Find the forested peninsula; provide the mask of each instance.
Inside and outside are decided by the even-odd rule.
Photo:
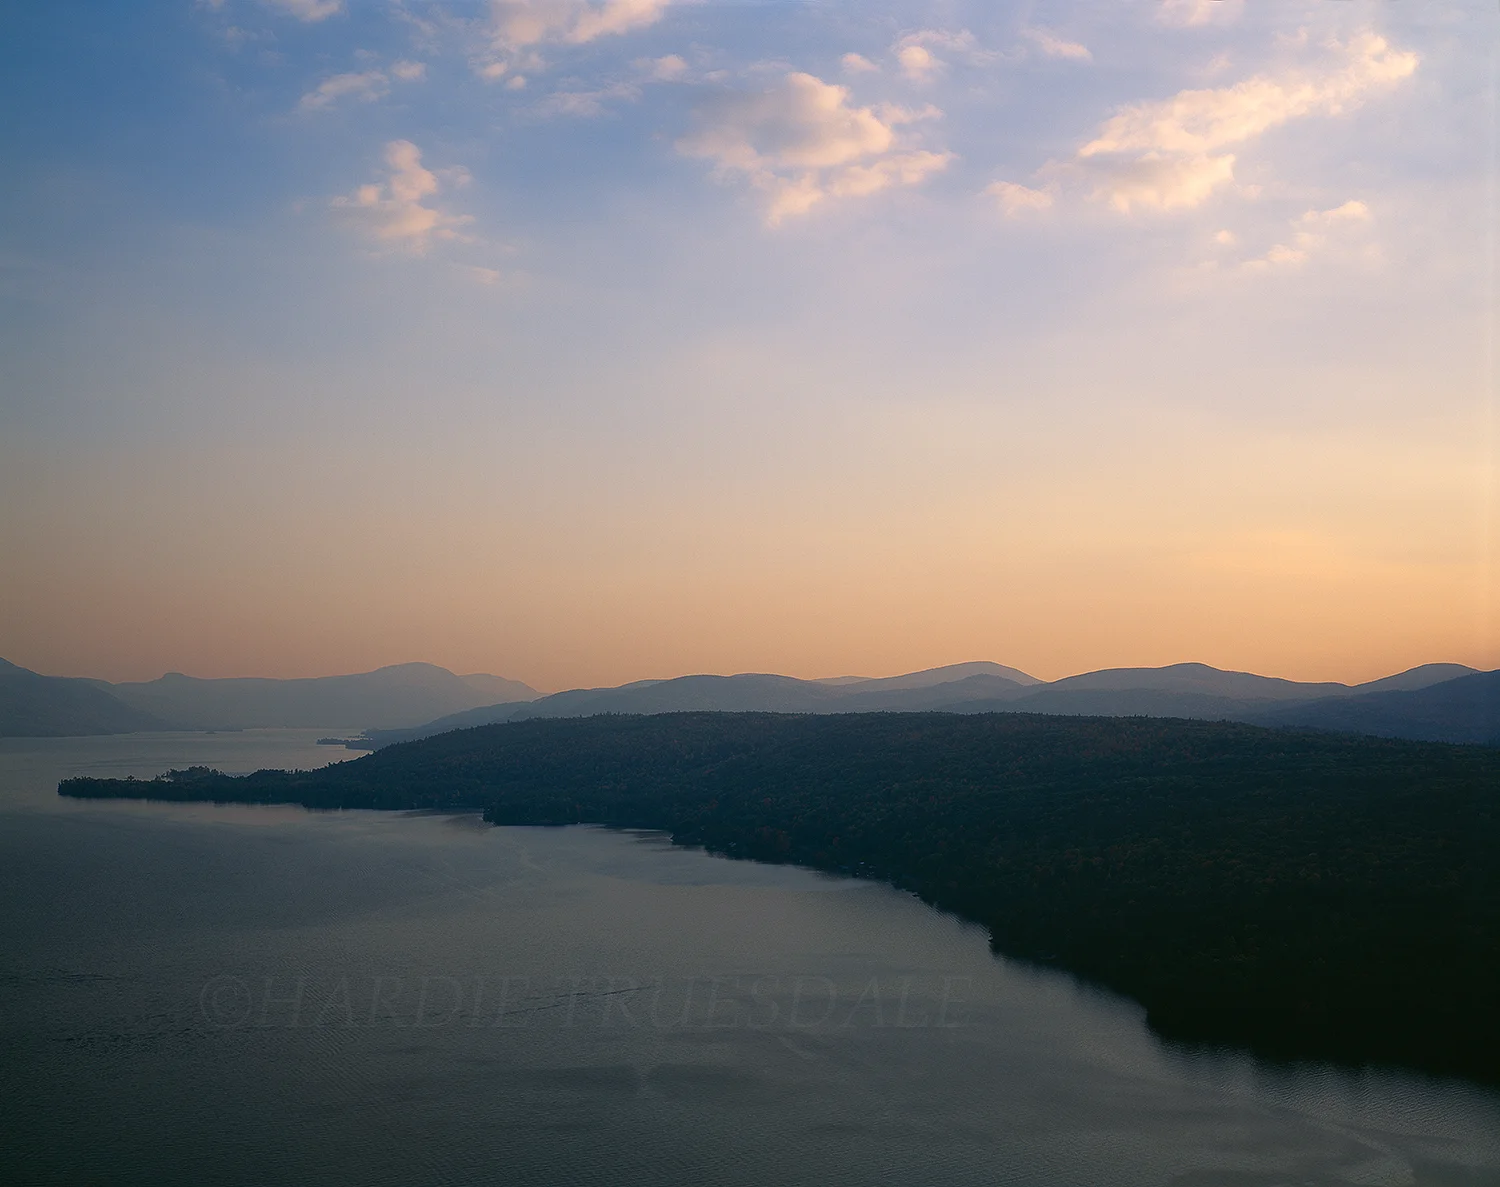
[[[676,841],[727,855],[884,879],[988,927],[997,952],[1067,970],[1138,999],[1163,1038],[1240,1045],[1268,1057],[1385,1063],[1500,1082],[1500,880],[1497,875],[1500,750],[1169,719],[879,713],[824,716],[707,712],[523,721],[443,734],[312,772],[263,771],[235,778],[197,767],[148,781],[71,778],[58,787],[65,796],[297,804],[313,808],[482,810],[487,821],[508,825],[594,824],[668,830]]]

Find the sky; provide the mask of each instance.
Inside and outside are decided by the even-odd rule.
[[[1193,661],[1302,679],[1364,680],[1432,660],[1500,668],[1496,223],[1500,5],[1416,0],[1035,2],[698,0],[111,0],[4,6],[0,35],[0,656],[50,674],[141,680],[161,674],[308,676],[417,660],[522,679],[545,691],[702,671],[876,675],[986,658],[1050,679],[1093,668]]]

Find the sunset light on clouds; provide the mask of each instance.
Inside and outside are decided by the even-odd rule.
[[[1432,660],[1500,667],[1495,329],[1496,7],[1460,3],[1295,2],[732,4],[630,0],[148,0],[130,5],[11,6],[0,20],[7,174],[0,231],[0,300],[0,656],[41,671],[134,680],[175,668],[198,675],[309,675],[418,659],[557,689],[700,671],[874,675],[986,658],[1052,678],[1091,668],[1191,660],[1303,679],[1362,680]]]

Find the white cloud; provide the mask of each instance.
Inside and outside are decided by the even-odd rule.
[[[560,6],[577,10],[576,15],[570,16],[564,39],[574,44],[582,44],[603,36],[621,34],[656,23],[672,0],[603,0],[602,4],[577,4]]]
[[[851,52],[843,55],[840,61],[843,71],[850,74],[873,73],[879,71],[879,67],[860,54]]]
[[[1282,244],[1276,244],[1271,247],[1263,258],[1244,262],[1245,269],[1256,270],[1263,268],[1292,268],[1300,266],[1307,259],[1307,254],[1304,250],[1292,248]]]
[[[827,182],[826,191],[833,196],[865,196],[894,185],[908,186],[918,184],[931,174],[943,170],[951,159],[951,154],[922,150],[891,154],[868,165],[852,164],[832,175]]]
[[[672,0],[556,0],[490,0],[490,27],[497,46],[511,50],[556,42],[568,45],[582,45],[613,33],[625,33],[657,23]]]
[[[1323,211],[1309,210],[1298,221],[1303,228],[1331,227],[1349,223],[1361,223],[1369,221],[1371,217],[1368,206],[1361,201],[1351,200],[1338,207]]]
[[[968,30],[923,29],[904,36],[897,42],[897,47],[916,44],[935,47],[974,63],[981,64],[997,56],[980,48],[974,35]]]
[[[606,36],[626,33],[655,24],[674,0],[491,0],[487,34],[489,60],[475,66],[482,77],[495,79],[509,67],[537,71],[544,65],[536,50],[545,44],[582,45]]]
[[[1016,183],[1004,181],[995,181],[986,188],[985,193],[995,198],[1002,212],[1008,217],[1015,217],[1025,212],[1046,210],[1052,206],[1054,200],[1052,194],[1044,190],[1035,189]]]
[[[902,72],[908,80],[919,83],[926,82],[946,64],[923,45],[909,45],[901,48],[897,55]]]
[[[307,22],[317,22],[337,14],[343,10],[343,0],[268,0],[275,6],[300,20]]]
[[[670,54],[654,59],[649,59],[636,64],[655,81],[667,82],[680,80],[689,70],[688,64],[680,55]]]
[[[919,84],[927,82],[948,66],[948,62],[935,51],[939,51],[961,59],[971,65],[983,65],[996,59],[997,55],[979,47],[973,34],[967,30],[956,31],[936,29],[924,29],[906,35],[899,39],[892,48],[902,72],[908,80]]]
[[[540,102],[535,109],[540,114],[570,116],[590,118],[604,114],[606,103],[612,100],[633,100],[640,97],[640,89],[633,84],[621,83],[590,91],[556,92]]]
[[[426,203],[438,195],[442,187],[439,176],[422,165],[420,149],[408,140],[396,140],[386,144],[385,159],[390,173],[385,181],[361,186],[351,194],[335,197],[330,204],[339,216],[362,229],[379,242],[420,254],[425,251],[433,240],[458,240],[466,237],[458,229],[473,220],[467,216],[452,215]],[[467,171],[460,168],[446,171],[443,176],[452,184],[464,184],[468,179]]]
[[[1325,210],[1309,210],[1291,223],[1291,243],[1276,243],[1261,257],[1244,261],[1240,268],[1250,271],[1298,268],[1313,256],[1323,254],[1357,255],[1368,260],[1378,258],[1378,247],[1363,241],[1363,233],[1373,219],[1366,203],[1352,199],[1337,207]]]
[[[389,92],[389,83],[385,74],[379,71],[370,71],[361,73],[345,73],[332,76],[324,80],[313,90],[303,95],[298,108],[308,111],[329,107],[341,98],[349,97],[366,102],[377,100]]]
[[[1293,72],[1279,78],[1258,75],[1227,88],[1182,91],[1168,100],[1144,102],[1126,107],[1103,125],[1098,136],[1080,150],[1079,156],[1135,151],[1195,154],[1250,139],[1295,118],[1317,114],[1335,115],[1357,106],[1371,91],[1394,84],[1414,73],[1419,59],[1415,53],[1396,51],[1380,36],[1367,32],[1343,44],[1333,43],[1336,68],[1323,73]]]
[[[220,30],[219,36],[233,51],[239,51],[247,45],[271,41],[273,37],[268,31],[252,31],[239,26],[227,25]]]
[[[790,72],[778,87],[761,93],[733,95],[718,107],[698,131],[678,143],[688,155],[715,159],[723,166],[748,172],[765,167],[819,169],[846,164],[862,157],[884,153],[894,145],[894,130],[868,107],[850,107],[846,87],[828,84],[807,73]]]
[[[1088,48],[1080,43],[1068,41],[1047,30],[1038,28],[1029,28],[1024,31],[1024,35],[1034,42],[1045,56],[1080,61],[1092,61],[1092,55]]]
[[[345,97],[366,102],[378,100],[390,92],[390,79],[384,72],[377,70],[363,72],[338,74],[325,79],[313,90],[303,95],[299,102],[299,109],[306,111],[325,109]],[[425,64],[398,60],[391,68],[391,74],[401,81],[419,81],[425,77]]]
[[[1164,211],[1198,206],[1221,186],[1233,180],[1234,154],[1178,156],[1149,152],[1133,158],[1108,160],[1095,173],[1094,197],[1108,200],[1122,214],[1141,206]]]
[[[931,107],[917,112],[889,105],[878,108],[851,106],[847,88],[827,83],[807,73],[789,72],[771,90],[727,96],[697,112],[697,129],[677,142],[678,150],[687,156],[714,161],[717,176],[743,176],[769,196],[767,222],[774,226],[789,216],[805,213],[826,198],[864,196],[893,186],[912,186],[946,167],[953,155],[902,142],[898,127],[941,114]]]
[[[1374,33],[1364,33],[1345,43],[1330,43],[1330,61],[1320,70],[1290,70],[1279,76],[1258,75],[1226,88],[1183,90],[1171,98],[1128,105],[1104,123],[1095,137],[1079,148],[1075,161],[1094,179],[1094,195],[1125,213],[1138,206],[1164,209],[1195,206],[1233,179],[1234,155],[1219,150],[1249,141],[1289,121],[1316,115],[1333,116],[1354,109],[1373,93],[1392,87],[1416,71],[1418,55],[1396,50]]]
[[[1161,0],[1157,9],[1157,20],[1164,24],[1180,27],[1198,27],[1211,24],[1231,24],[1238,20],[1243,10],[1243,0]]]

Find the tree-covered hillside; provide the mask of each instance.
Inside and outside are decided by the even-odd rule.
[[[167,723],[145,711],[127,705],[95,682],[83,679],[45,676],[0,660],[0,737],[48,737],[102,735],[169,728]]]
[[[1181,720],[1070,718],[1022,715],[880,714],[838,716],[698,713],[522,722],[441,735],[315,772],[263,772],[237,779],[197,769],[150,782],[71,780],[63,794],[300,803],[316,808],[478,808],[499,824],[595,823],[670,830],[676,840],[740,857],[789,862],[890,880],[988,926],[999,952],[1060,966],[1134,996],[1165,1036],[1247,1044],[1266,1054],[1383,1061],[1500,1079],[1500,881],[1496,881],[1500,751]]]

